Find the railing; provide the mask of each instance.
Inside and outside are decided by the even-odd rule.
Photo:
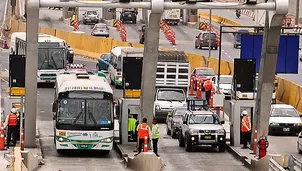
[[[269,171],[287,171],[273,158],[275,157],[271,157],[269,160]]]
[[[276,156],[275,158],[274,156],[269,159],[269,171],[302,171],[302,162],[297,159],[297,158],[292,155],[286,155],[282,156],[279,157],[281,157],[280,159],[282,160],[278,160]],[[283,156],[283,160],[282,158]]]

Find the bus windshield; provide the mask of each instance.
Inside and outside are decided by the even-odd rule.
[[[64,48],[39,48],[38,55],[39,56],[38,61],[38,69],[41,70],[55,70],[64,69],[65,59],[66,58],[65,55],[66,55],[65,50]]]
[[[98,126],[107,125],[111,123],[112,119],[111,115],[112,111],[112,106],[113,106],[112,102],[108,99],[61,99],[59,103],[58,123],[60,124],[77,125],[94,126]]]

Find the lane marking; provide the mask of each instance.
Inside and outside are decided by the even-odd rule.
[[[231,59],[233,58],[231,56],[227,56]]]
[[[9,82],[2,78],[0,79],[5,82],[7,85]]]
[[[5,68],[4,70],[7,72],[9,72],[9,70]]]

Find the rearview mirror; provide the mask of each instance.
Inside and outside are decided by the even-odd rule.
[[[57,112],[57,101],[54,101],[52,108],[52,112]]]
[[[219,123],[224,124],[225,124],[225,121],[222,121]]]

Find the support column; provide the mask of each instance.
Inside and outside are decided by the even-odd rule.
[[[183,19],[182,17],[183,21],[183,24],[186,25],[187,25],[188,19],[188,9],[183,9],[183,17],[182,15]]]
[[[25,87],[25,93],[26,91],[25,98],[25,147],[32,148],[36,147],[36,124],[37,102],[37,81],[38,59],[38,33],[39,29],[38,25],[39,23],[39,0],[27,0],[27,9],[26,32],[26,38],[27,42],[26,47],[26,64]]]
[[[276,0],[276,13],[274,14],[270,23],[270,26],[266,25],[265,31],[263,37],[262,53],[259,74],[258,90],[257,94],[256,105],[255,117],[257,117],[255,126],[256,125],[258,129],[258,135],[257,140],[261,135],[268,136],[269,116],[272,100],[272,96],[274,85],[274,80],[276,68],[278,52],[280,36],[282,24],[283,17],[288,13],[288,1]],[[266,20],[268,20],[269,16],[267,11],[266,16]],[[257,150],[257,156],[259,153],[258,148]],[[253,129],[253,137],[254,135],[254,127]]]
[[[151,125],[153,117],[154,99],[156,80],[157,63],[158,59],[159,39],[160,23],[161,17],[163,10],[163,0],[152,0],[152,8],[151,13],[149,19],[149,23],[146,28],[144,51],[143,65],[142,74],[142,85],[141,104],[142,116],[148,118],[148,124]]]
[[[299,13],[300,5],[300,0],[295,0],[297,1],[296,8],[296,14],[295,25],[298,25],[299,21],[299,15],[300,11]]]
[[[68,7],[63,7],[62,10],[62,15],[64,20],[68,18],[69,18],[68,15]]]

